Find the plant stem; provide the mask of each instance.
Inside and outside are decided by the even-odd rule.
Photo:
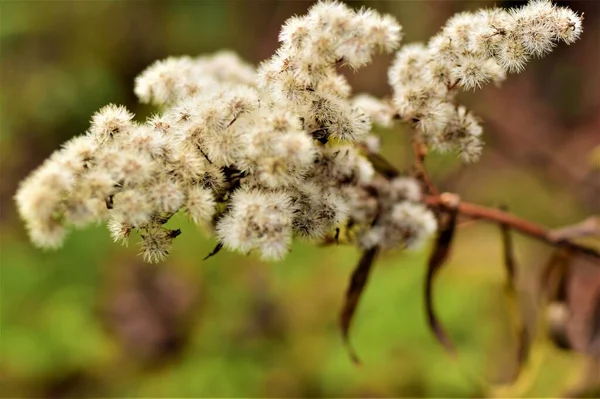
[[[413,149],[415,160],[414,166],[416,170],[416,178],[422,182],[426,190],[427,194],[435,195],[439,194],[438,190],[426,171],[424,163],[427,152],[427,147],[417,140],[413,141]]]
[[[593,248],[577,244],[571,241],[558,239],[552,234],[552,230],[536,223],[516,216],[510,213],[497,209],[461,201],[458,207],[458,213],[468,217],[506,225],[512,229],[530,237],[554,246],[563,247],[600,259],[600,250]],[[435,207],[444,212],[450,212],[453,206],[447,201],[448,193],[438,195],[429,195],[424,197],[424,201],[427,205]]]

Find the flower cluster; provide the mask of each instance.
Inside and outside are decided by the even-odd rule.
[[[570,44],[582,34],[582,18],[569,9],[555,6],[548,0],[535,0],[520,8],[511,10],[496,8],[458,14],[450,18],[439,34],[430,39],[427,44],[413,44],[405,46],[398,52],[388,75],[390,83],[394,91],[394,104],[400,117],[414,126],[422,140],[435,149],[446,151],[452,149],[458,150],[465,161],[473,161],[479,158],[482,146],[481,136],[482,128],[477,118],[463,106],[454,104],[458,88],[466,90],[476,89],[489,82],[499,83],[505,79],[506,73],[520,72],[531,57],[541,57],[552,49],[558,40]]]
[[[422,197],[420,184],[414,179],[409,177],[398,177],[391,179],[373,179],[371,183],[361,189],[362,193],[358,190],[354,190],[355,195],[350,200],[351,207],[356,209],[351,220],[361,227],[358,233],[358,243],[364,249],[369,249],[377,246],[386,249],[398,247],[403,248],[419,248],[437,229],[437,221],[432,212],[420,202]]]
[[[408,45],[399,51],[389,74],[394,93],[393,101],[381,100],[364,94],[352,96],[350,85],[337,69],[345,65],[355,69],[367,64],[377,52],[392,52],[400,46],[401,28],[392,17],[367,10],[355,11],[338,2],[319,2],[305,16],[288,19],[279,36],[281,45],[275,55],[255,69],[227,50],[210,56],[169,58],[150,65],[135,81],[135,92],[141,101],[160,106],[160,112],[141,123],[123,106],[108,105],[93,115],[88,132],[69,141],[22,182],[16,196],[17,206],[34,244],[49,249],[61,246],[67,230],[105,221],[114,240],[126,244],[133,232],[139,232],[143,256],[152,263],[164,260],[180,231],[163,227],[176,212],[185,212],[193,222],[214,232],[221,246],[244,253],[256,252],[264,259],[281,259],[287,252],[294,236],[318,241],[345,227],[351,240],[362,248],[417,247],[436,231],[436,218],[422,203],[419,185],[413,178],[382,179],[361,151],[378,152],[379,142],[371,133],[372,123],[391,127],[396,115],[415,124],[419,135],[436,148],[460,148],[464,158],[473,159],[479,155],[481,128],[476,118],[462,106],[453,106],[454,87],[474,88],[488,81],[502,81],[505,71],[518,71],[529,56],[538,56],[549,50],[557,39],[570,43],[581,33],[581,20],[576,14],[541,0],[512,12],[497,9],[455,16],[428,45]]]
[[[255,249],[264,259],[279,259],[286,254],[293,236],[320,239],[346,219],[348,211],[346,200],[348,187],[368,183],[374,174],[372,167],[351,143],[371,130],[369,117],[348,101],[350,87],[335,69],[340,60],[356,68],[367,63],[374,52],[395,50],[400,38],[400,28],[392,18],[368,11],[355,12],[339,3],[320,3],[311,9],[307,17],[291,19],[281,33],[282,48],[257,71],[229,51],[194,59],[189,57],[171,58],[154,63],[136,79],[135,92],[141,100],[161,106],[162,112],[139,124],[125,108],[110,105],[95,113],[87,133],[68,142],[20,185],[16,199],[33,241],[41,247],[58,247],[68,229],[106,220],[114,240],[126,243],[133,231],[139,230],[142,240],[142,252],[149,262],[161,261],[168,254],[172,240],[181,232],[162,227],[178,211],[186,212],[195,223],[211,227],[224,247],[247,253]],[[347,143],[328,143],[330,137]]]
[[[357,140],[371,130],[370,120],[363,111],[348,100],[352,90],[345,78],[335,70],[337,65],[347,65],[353,68],[358,68],[370,62],[373,53],[377,51],[391,52],[398,47],[401,37],[401,28],[391,16],[382,16],[371,10],[363,10],[356,12],[341,4],[323,2],[313,7],[305,17],[292,17],[284,24],[279,37],[281,46],[273,57],[259,67],[258,75],[261,87],[269,93],[271,100],[296,111],[301,118],[306,129],[312,132],[314,137],[324,142],[330,138],[342,140]]]

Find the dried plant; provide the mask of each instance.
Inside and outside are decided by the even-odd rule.
[[[429,322],[441,341],[450,347],[450,343],[434,315],[431,298],[432,279],[448,256],[458,215],[491,221],[502,225],[505,238],[511,229],[552,244],[599,258],[599,252],[565,239],[540,226],[498,210],[461,202],[457,194],[439,194],[422,165],[427,150],[456,151],[465,162],[477,161],[483,148],[481,120],[455,99],[459,90],[473,90],[489,82],[499,84],[510,73],[521,72],[530,58],[543,56],[559,42],[574,43],[582,32],[582,16],[544,0],[536,0],[523,7],[510,10],[496,8],[454,15],[429,43],[400,45],[402,30],[394,18],[369,9],[353,10],[339,2],[319,2],[304,16],[290,18],[281,29],[278,52],[255,69],[227,50],[210,56],[169,58],[152,64],[136,78],[135,92],[141,101],[159,106],[160,111],[143,123],[122,106],[108,105],[95,113],[88,132],[67,142],[22,183],[16,195],[17,206],[34,244],[44,248],[59,248],[68,230],[106,221],[113,239],[126,245],[133,231],[140,232],[142,253],[147,262],[164,261],[180,231],[163,227],[176,212],[185,212],[193,222],[212,231],[219,241],[211,256],[223,247],[246,254],[256,252],[263,260],[283,259],[296,236],[318,243],[339,241],[340,229],[344,230],[343,241],[358,246],[364,253],[351,281],[341,322],[346,340],[353,314],[373,263],[380,252],[390,248],[419,248],[437,232],[436,244],[430,259],[426,290]],[[408,124],[414,129],[415,176],[401,176],[379,153],[379,141],[372,133],[372,124],[391,126],[396,123]],[[337,69],[345,66],[356,69],[368,64],[375,54],[397,52],[387,75],[394,94],[391,99],[379,99],[366,94],[353,95],[349,84]]]

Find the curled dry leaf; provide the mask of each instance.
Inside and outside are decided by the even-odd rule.
[[[451,211],[447,212],[446,220],[441,223],[438,232],[435,244],[429,259],[425,287],[425,302],[428,324],[437,339],[444,347],[448,351],[454,355],[455,351],[450,339],[439,321],[435,312],[433,302],[433,279],[448,258],[453,240],[457,219],[459,199],[458,196],[447,194],[443,194],[447,197],[444,202],[451,206]]]
[[[560,397],[597,397],[600,392],[599,367],[600,361],[600,273],[599,269],[600,261],[593,257],[580,254],[560,247],[553,254],[543,270],[541,282],[544,299],[548,305],[544,312],[548,329],[547,333],[554,344],[561,349],[580,353],[587,361],[585,368],[580,375],[577,382],[566,390]]]
[[[591,257],[580,256],[561,250],[557,250],[547,265],[543,275],[542,285],[549,305],[545,312],[548,319],[550,337],[560,348],[577,351],[592,357],[600,357],[600,273],[597,268],[600,262]]]
[[[223,247],[223,243],[219,242],[215,247],[203,260],[206,260],[214,256],[220,252]]]
[[[503,260],[507,276],[507,286],[509,290],[514,291],[515,286],[516,272],[516,263],[514,255],[514,250],[512,238],[508,224],[501,223],[500,226],[502,238],[503,252]],[[502,210],[506,211],[506,207],[501,207]]]
[[[557,248],[553,253],[542,271],[540,284],[542,288],[545,298],[548,303],[559,302],[565,302],[566,298],[566,286],[568,279],[569,269],[569,265],[573,257],[573,253],[571,250],[563,248]]]
[[[506,288],[507,299],[510,304],[510,314],[515,321],[517,333],[517,368],[513,379],[517,379],[522,369],[528,358],[531,341],[531,337],[526,324],[525,315],[519,306],[519,301],[515,286],[516,282],[516,261],[514,252],[514,248],[512,236],[509,226],[501,223],[499,226],[501,231],[503,251],[503,260],[506,272],[507,281]],[[501,207],[502,210],[506,211],[506,207]]]
[[[340,317],[340,324],[343,340],[351,358],[354,363],[360,364],[360,361],[355,351],[352,347],[349,340],[349,332],[354,314],[367,282],[374,261],[379,251],[378,246],[364,251],[357,266],[353,272],[350,280],[350,284],[347,290],[345,300]]]

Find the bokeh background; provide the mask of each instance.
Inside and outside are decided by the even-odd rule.
[[[312,3],[304,1],[1,1],[0,6],[0,171],[0,392],[3,397],[423,397],[557,396],[569,392],[588,393],[600,384],[600,371],[593,369],[593,354],[559,349],[543,336],[535,342],[523,379],[500,389],[516,371],[514,318],[507,300],[497,227],[477,224],[461,228],[452,258],[436,282],[435,298],[440,316],[458,349],[457,360],[446,354],[427,329],[422,301],[427,251],[385,254],[378,262],[357,313],[352,336],[364,364],[354,367],[343,347],[336,322],[348,279],[360,255],[354,248],[317,247],[297,242],[286,260],[272,265],[224,251],[204,263],[202,259],[216,243],[180,216],[169,222],[182,230],[168,261],[155,267],[142,264],[135,243],[126,248],[113,244],[103,225],[70,235],[63,249],[44,253],[29,243],[12,201],[18,182],[67,139],[86,131],[91,114],[107,103],[124,104],[142,119],[154,110],[137,102],[133,94],[133,78],[153,61],[171,55],[199,55],[228,47],[255,64],[269,56],[277,47],[278,29],[287,17],[304,12]],[[426,162],[440,188],[457,192],[468,200],[494,206],[504,204],[518,214],[552,227],[574,223],[600,210],[600,175],[593,167],[592,152],[600,143],[600,1],[560,2],[585,14],[583,39],[571,46],[561,45],[543,60],[533,60],[524,73],[509,78],[501,88],[489,87],[463,96],[463,101],[485,120],[485,149],[482,161],[465,169],[454,156],[432,155]],[[480,1],[423,1],[358,2],[396,16],[405,29],[404,43],[428,39],[455,12],[493,4]],[[535,283],[552,249],[520,237],[516,242],[521,303],[531,310],[536,307]],[[356,92],[389,95],[385,72],[392,57],[380,55],[370,67],[348,74]],[[598,268],[584,267],[580,300],[586,302],[575,309],[593,309],[582,317],[600,332],[600,305],[594,303],[600,296]],[[412,162],[406,132],[381,130],[384,154],[401,169]]]

